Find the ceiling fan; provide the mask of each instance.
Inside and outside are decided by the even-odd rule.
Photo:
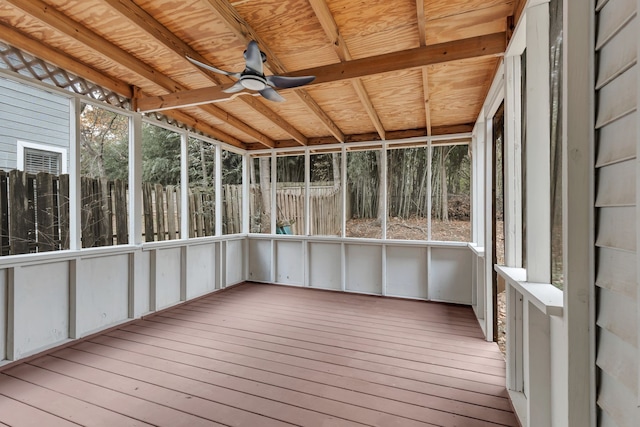
[[[246,64],[245,70],[241,72],[233,72],[225,71],[201,62],[187,56],[188,60],[196,65],[214,72],[236,78],[238,81],[232,86],[224,90],[225,93],[235,93],[247,89],[259,92],[261,96],[271,101],[281,102],[286,100],[273,88],[282,89],[295,88],[312,82],[316,76],[289,77],[274,75],[265,76],[263,70],[263,64],[266,60],[266,55],[259,48],[257,42],[250,41],[244,53]]]

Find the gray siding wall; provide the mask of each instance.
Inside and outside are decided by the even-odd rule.
[[[639,366],[638,339],[638,299],[637,232],[636,193],[638,122],[637,106],[639,71],[637,61],[639,22],[636,16],[637,0],[599,0],[596,9],[597,28],[596,45],[597,57],[596,82],[596,142],[596,232],[597,340],[596,361],[598,372],[597,399],[599,426],[638,426],[638,370]]]
[[[70,139],[70,107],[69,100],[62,96],[48,92],[42,89],[0,77],[0,169],[9,170],[17,168],[17,141],[23,141],[61,147],[68,148]],[[68,163],[68,158],[63,160]]]

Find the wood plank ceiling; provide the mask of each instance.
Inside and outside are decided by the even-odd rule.
[[[207,0],[0,0],[0,40],[132,99],[140,111],[158,110],[221,141],[249,150],[270,147],[294,147],[456,133],[471,130],[506,45],[509,18],[522,2],[509,0]],[[235,82],[233,78],[204,70],[185,60],[185,55],[226,70],[239,71],[244,69],[243,51],[250,40],[255,40],[266,55],[265,74],[315,75],[317,80],[302,88],[279,90],[287,102],[278,103],[247,94],[231,96],[220,91]]]

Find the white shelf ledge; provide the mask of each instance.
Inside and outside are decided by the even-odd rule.
[[[525,269],[495,265],[495,269],[498,274],[505,279],[508,284],[520,292],[526,299],[530,301],[541,311],[547,315],[552,316],[563,316],[563,291],[548,283],[542,283],[526,282],[527,274]]]
[[[484,257],[485,252],[485,248],[484,247],[476,246],[475,244],[469,243],[468,246],[476,255],[480,257]]]

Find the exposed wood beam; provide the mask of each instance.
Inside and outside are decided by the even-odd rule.
[[[423,91],[425,114],[425,120],[427,135],[431,135],[432,132],[431,125],[430,96],[428,72],[426,67],[422,68]],[[424,0],[416,0],[417,19],[419,36],[420,46],[426,46],[426,19],[424,11]]]
[[[226,23],[228,28],[232,30],[238,38],[246,43],[252,40],[257,42],[267,58],[266,66],[273,74],[282,74],[287,72],[286,68],[267,44],[257,33],[237,12],[227,0],[206,0],[206,2],[219,19]],[[294,92],[305,105],[340,142],[344,141],[344,136],[338,127],[307,92],[305,89],[294,89]]]
[[[419,68],[424,66],[459,60],[488,56],[498,56],[504,54],[506,47],[506,36],[504,32],[463,39],[374,56],[350,61],[286,73],[286,76],[316,75],[316,79],[308,85],[314,85],[401,70]]]
[[[433,45],[355,60],[283,74],[289,76],[315,75],[316,79],[307,86],[362,77],[382,73],[422,67],[429,65],[464,59],[493,55],[502,55],[506,47],[505,32]],[[228,86],[212,87],[174,93],[158,97],[152,97],[140,100],[140,111],[146,111],[177,108],[187,105],[191,106],[230,99],[238,94],[227,94],[220,91]]]
[[[468,134],[472,132],[475,123],[467,123],[448,126],[438,126],[432,128],[433,136],[452,135]],[[396,131],[387,131],[387,140],[398,140],[417,137],[423,137],[427,136],[424,128],[412,129]],[[361,142],[372,142],[381,141],[377,133],[370,133],[345,135],[345,144]],[[323,145],[330,145],[336,142],[330,137],[313,137],[309,139],[309,146],[321,149]],[[285,140],[281,141],[276,141],[276,148],[293,148],[299,145],[293,140]],[[256,150],[265,149],[259,144],[251,143],[246,145],[246,150]],[[433,144],[450,144],[452,139],[441,141],[434,141]]]
[[[127,98],[133,98],[133,93],[132,88],[125,82],[105,75],[88,66],[77,61],[58,49],[47,45],[42,42],[20,32],[15,29],[0,22],[0,39],[4,41],[8,44],[31,54],[54,65],[84,78],[98,85],[121,95]]]
[[[233,137],[206,123],[194,118],[187,114],[178,110],[173,110],[162,114],[173,118],[187,125],[199,130],[208,135],[219,140],[240,148],[246,149],[246,144],[236,138]],[[263,148],[264,148],[264,144],[258,144]]]
[[[308,0],[316,16],[333,46],[341,62],[349,61],[353,58],[341,34],[333,16],[325,0]],[[365,110],[381,138],[386,140],[386,132],[369,96],[363,83],[360,79],[355,79],[351,82]]]
[[[15,7],[50,26],[60,32],[82,43],[86,46],[109,59],[121,65],[170,92],[183,91],[187,88],[151,67],[92,31],[73,20],[40,0],[5,0]],[[205,111],[224,121],[268,147],[274,147],[274,141],[218,107],[208,105],[200,107]]]
[[[153,37],[159,42],[183,58],[187,56],[206,63],[209,61],[170,31],[138,5],[130,0],[103,0],[124,17],[145,32]],[[307,145],[307,138],[290,124],[263,103],[254,98],[246,97],[240,97],[239,100],[245,103],[253,109],[267,118],[296,140],[303,145]],[[194,65],[193,67],[199,72],[205,75],[216,84],[227,84],[236,82],[230,77],[214,73]]]

